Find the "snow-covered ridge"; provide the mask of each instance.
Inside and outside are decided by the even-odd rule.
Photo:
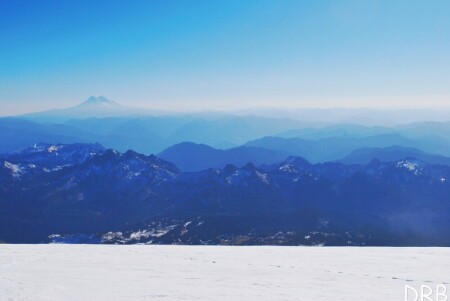
[[[417,162],[413,162],[408,160],[397,161],[397,167],[400,167],[405,168],[410,171],[415,171],[419,169],[420,167],[420,166]]]
[[[6,161],[4,161],[3,164],[4,168],[9,169],[11,173],[12,176],[16,178],[20,177],[23,173],[23,168],[22,168],[18,165],[13,164]]]
[[[411,227],[410,217],[405,218],[405,213],[415,209],[414,214],[426,210],[433,213],[425,217],[429,229],[436,229],[436,241],[416,239],[423,244],[434,243],[439,246],[450,243],[446,233],[449,215],[447,202],[449,189],[450,167],[430,164],[410,159],[388,162],[374,161],[367,165],[348,165],[337,162],[310,164],[299,157],[271,166],[257,167],[250,163],[240,167],[228,165],[223,168],[209,169],[198,172],[182,172],[173,164],[152,155],[148,156],[130,150],[124,153],[88,145],[35,145],[27,152],[11,155],[12,160],[2,160],[0,171],[0,199],[12,199],[18,210],[5,206],[3,212],[25,212],[21,220],[31,221],[23,227],[38,226],[41,221],[26,212],[49,212],[48,233],[35,233],[36,241],[46,241],[49,234],[60,233],[59,241],[80,242],[86,239],[93,243],[142,243],[229,244],[278,244],[287,245],[310,244],[355,245],[392,243],[391,228]],[[348,212],[356,212],[360,218],[375,223],[375,217],[378,225],[386,225],[386,235],[370,236],[371,227],[359,232]],[[394,243],[411,245],[415,243],[402,237]],[[20,232],[13,236],[0,230],[9,241],[14,241]],[[201,218],[205,226],[195,226],[194,218]],[[67,216],[61,217],[60,210],[67,210]],[[344,229],[353,235],[349,236],[338,229]],[[434,224],[437,215],[442,223]],[[162,221],[160,225],[144,226]],[[420,177],[414,173],[420,170]],[[325,219],[330,223],[319,222]],[[411,198],[415,207],[411,206]]]
[[[279,167],[279,170],[283,172],[294,173],[298,173],[300,172],[294,165],[290,164],[284,164]]]
[[[64,167],[82,163],[92,158],[96,155],[104,153],[105,149],[99,144],[84,144],[80,143],[72,144],[57,144],[39,143],[18,151],[13,152],[5,156],[5,160],[15,163],[26,163],[39,165],[46,168],[48,170],[55,170]]]

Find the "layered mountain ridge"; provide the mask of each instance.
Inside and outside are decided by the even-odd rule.
[[[219,168],[210,168],[195,172],[182,172],[174,164],[153,155],[148,156],[132,151],[122,153],[96,144],[79,144],[67,145],[38,144],[20,151],[1,156],[0,173],[0,240],[8,242],[53,242],[226,244],[335,245],[450,245],[448,234],[450,211],[450,166],[432,164],[413,158],[384,162],[374,159],[368,164],[347,164],[336,162],[312,164],[300,157],[291,156],[277,163],[259,166],[249,163],[239,166],[229,164]]]

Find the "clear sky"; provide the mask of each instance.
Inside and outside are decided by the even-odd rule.
[[[103,95],[124,105],[152,108],[199,109],[243,108],[263,106],[284,107],[397,107],[450,106],[450,0],[324,1],[267,1],[263,0],[225,1],[173,1],[169,0],[153,1],[50,1],[0,0],[0,115],[19,113],[74,105],[93,95]]]

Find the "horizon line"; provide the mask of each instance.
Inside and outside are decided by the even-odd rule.
[[[101,95],[97,96],[90,96],[83,101],[70,106],[45,108],[37,110],[33,110],[9,114],[0,114],[0,118],[7,117],[18,117],[26,115],[34,114],[57,111],[69,110],[77,107],[86,102],[89,98],[93,97],[98,98],[102,97],[117,104],[125,114],[127,110],[146,110],[141,115],[149,115],[158,113],[158,115],[165,114],[184,114],[207,113],[229,113],[233,114],[246,113],[253,113],[247,111],[262,111],[269,110],[278,112],[291,111],[330,111],[334,110],[339,111],[389,111],[431,111],[450,110],[450,105],[416,105],[415,107],[398,105],[394,106],[335,106],[308,106],[284,105],[280,106],[266,105],[260,105],[240,107],[226,107],[218,105],[212,107],[198,108],[189,108],[185,106],[165,106],[157,105],[152,107],[146,106],[124,105],[120,102],[115,101]],[[120,113],[120,108],[116,112]]]

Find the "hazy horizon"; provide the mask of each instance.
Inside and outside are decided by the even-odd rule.
[[[279,106],[267,104],[242,106],[228,107],[224,106],[208,107],[179,107],[149,106],[144,103],[143,106],[135,105],[124,105],[121,101],[117,101],[106,97],[106,99],[111,100],[124,109],[149,110],[143,113],[158,112],[161,114],[181,114],[204,113],[244,114],[253,114],[257,115],[266,111],[280,112],[313,111],[353,111],[376,112],[381,112],[385,111],[389,112],[402,111],[421,111],[419,110],[431,111],[450,110],[450,105],[444,104],[441,106],[426,105],[414,107],[402,106],[381,106],[377,107],[373,106],[297,106],[289,106],[285,105]],[[0,113],[0,117],[16,117],[36,113],[41,113],[50,111],[70,109],[79,106],[89,98],[85,96],[85,99],[59,106],[40,107],[35,109],[28,107],[22,108],[18,111],[9,113],[5,112]],[[88,96],[91,97],[105,97],[104,95]]]

